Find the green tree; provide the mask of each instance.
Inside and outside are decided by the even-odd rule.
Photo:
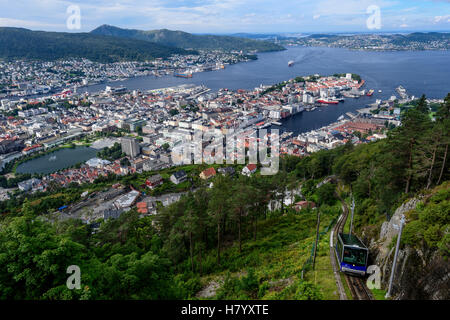
[[[424,95],[422,95],[417,104],[416,109],[421,112],[425,114],[428,114],[429,112],[429,108],[428,104],[426,100],[426,96]]]

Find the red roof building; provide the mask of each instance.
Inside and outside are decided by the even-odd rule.
[[[313,202],[309,201],[300,201],[296,203],[295,202],[294,209],[297,211],[299,211],[306,208],[315,208],[316,206],[317,205]]]
[[[216,175],[216,170],[212,167],[209,168],[205,170],[200,173],[200,178],[206,180]]]

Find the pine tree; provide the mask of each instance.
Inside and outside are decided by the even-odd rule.
[[[421,112],[427,114],[429,113],[429,108],[428,104],[426,100],[426,96],[424,95],[422,95],[417,104],[416,109]]]

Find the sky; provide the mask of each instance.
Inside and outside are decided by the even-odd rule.
[[[79,1],[49,0],[0,0],[0,26],[19,27],[36,30],[71,32],[88,32],[104,23],[124,28],[147,30],[166,28],[172,30],[181,30],[194,33],[210,33],[221,34],[241,32],[254,33],[301,33],[324,32],[399,32],[422,31],[450,31],[450,0],[177,0],[83,0]],[[379,12],[379,19],[373,19]]]

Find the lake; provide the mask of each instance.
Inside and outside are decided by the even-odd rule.
[[[17,173],[30,173],[49,174],[88,160],[96,156],[97,150],[96,149],[84,146],[80,146],[72,149],[68,148],[61,149],[38,158],[33,159],[19,165],[16,170]]]

